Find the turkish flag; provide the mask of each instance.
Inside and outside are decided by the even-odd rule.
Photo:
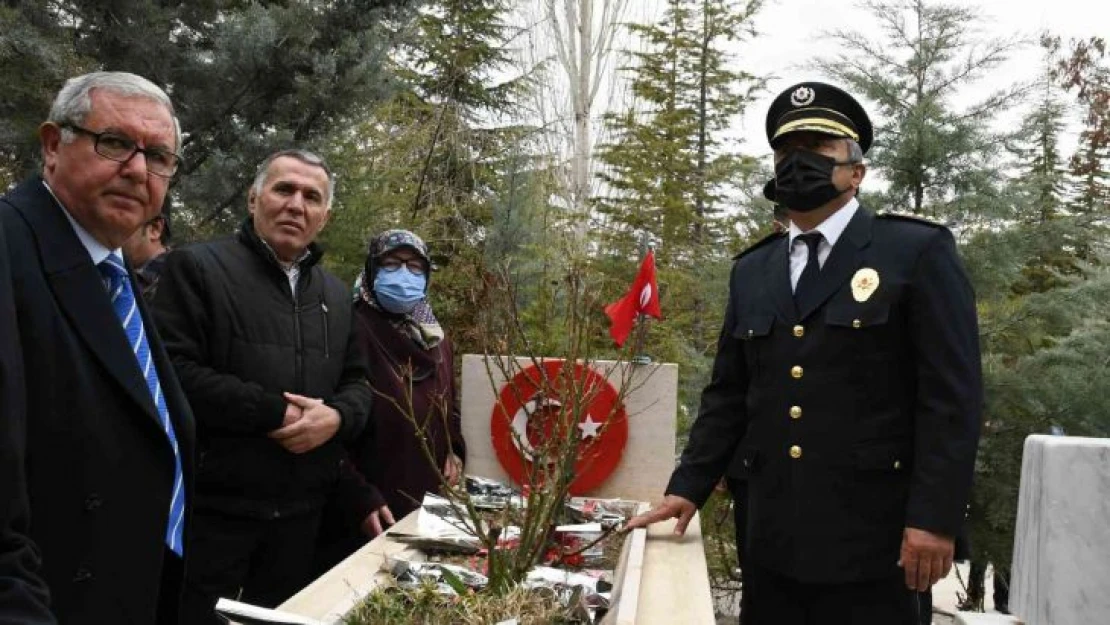
[[[661,314],[653,250],[649,250],[629,291],[620,300],[606,306],[604,310],[611,321],[610,334],[618,346],[622,346],[630,333],[638,316],[642,314],[661,319]]]

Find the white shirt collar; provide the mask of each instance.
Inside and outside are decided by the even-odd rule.
[[[290,264],[280,260],[273,248],[258,234],[258,238],[262,243],[287,277],[294,297],[296,296],[296,289],[301,271],[301,265],[311,254],[311,250],[306,248],[297,260]]]
[[[122,258],[122,251],[120,247],[113,250],[109,249],[98,241],[74,219],[67,208],[62,204],[48,184],[43,179],[43,185],[62,209],[64,214],[73,228],[78,238],[87,251],[94,265],[97,266],[107,258],[110,254],[115,253],[120,258]]]
[[[828,217],[821,223],[813,229],[820,232],[830,247],[834,246],[859,208],[858,198],[852,197],[848,203]],[[804,233],[791,221],[789,232],[788,250],[793,248],[796,237]]]

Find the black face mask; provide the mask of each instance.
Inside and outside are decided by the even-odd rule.
[[[806,150],[794,150],[775,165],[775,175],[776,179],[775,198],[777,203],[791,210],[799,212],[809,212],[826,204],[847,190],[838,190],[832,181],[833,169],[838,165],[853,164],[849,162],[838,162],[834,158]]]

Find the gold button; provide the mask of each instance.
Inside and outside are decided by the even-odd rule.
[[[802,450],[800,446],[795,445],[790,447],[789,452],[791,458],[796,459],[800,459],[802,456]]]
[[[900,460],[895,460],[894,463],[893,467],[896,471],[897,470],[901,468],[901,464]]]
[[[805,330],[802,325],[797,325],[793,327],[793,336],[800,338],[804,336]]]
[[[791,370],[791,374],[793,378],[798,379],[803,378],[803,368],[800,366],[794,366]]]
[[[861,321],[858,319],[854,319],[852,323],[852,327],[856,329],[860,328],[861,326]]]
[[[796,419],[801,418],[802,414],[803,414],[801,406],[792,406],[789,411],[790,417]]]

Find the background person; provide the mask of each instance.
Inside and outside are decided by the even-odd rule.
[[[359,282],[359,294],[354,305],[355,324],[359,347],[367,357],[375,399],[368,428],[349,448],[348,474],[334,501],[337,520],[321,537],[325,566],[335,564],[389,524],[417,508],[425,492],[438,492],[441,487],[439,472],[451,482],[461,479],[465,456],[452,349],[427,300],[432,265],[426,244],[415,234],[405,230],[390,230],[373,237]],[[436,465],[431,465],[417,437],[425,436]],[[378,511],[383,501],[392,515],[383,519]],[[422,431],[418,434],[413,417]]]
[[[144,296],[148,302],[153,299],[169,248],[171,237],[170,223],[168,211],[164,208],[162,212],[149,220],[124,243],[123,248],[124,256],[131,265]]]

